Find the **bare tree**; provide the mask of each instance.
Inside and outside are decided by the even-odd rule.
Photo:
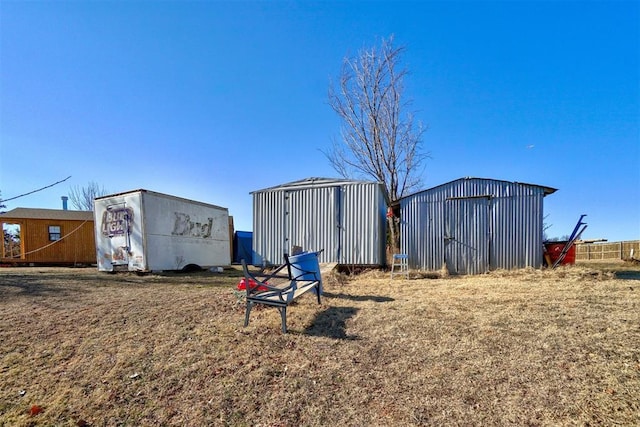
[[[93,211],[93,202],[95,198],[107,194],[107,191],[91,180],[86,187],[75,186],[70,188],[69,198],[76,209],[86,211]]]
[[[342,120],[340,141],[334,140],[330,150],[324,153],[332,166],[342,177],[349,178],[355,175],[368,177],[383,183],[389,202],[392,203],[420,186],[423,163],[430,155],[422,149],[422,137],[426,129],[420,122],[415,122],[413,112],[409,110],[411,101],[404,99],[404,79],[409,72],[399,64],[405,47],[394,47],[392,36],[382,40],[379,46],[361,50],[354,58],[345,57],[337,86],[332,83],[329,88],[329,104]],[[390,220],[390,227],[393,249],[397,248],[397,221]]]

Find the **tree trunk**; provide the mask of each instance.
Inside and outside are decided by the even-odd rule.
[[[392,254],[399,253],[399,241],[398,224],[393,216],[388,216],[387,218],[389,226],[390,246],[391,252]]]

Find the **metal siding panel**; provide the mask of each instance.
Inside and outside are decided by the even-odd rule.
[[[491,265],[492,269],[511,269],[529,267],[539,268],[542,264],[542,245],[543,199],[544,195],[542,191],[534,191],[530,188],[513,185],[503,191],[496,191],[496,196],[492,201],[492,256]]]
[[[370,212],[370,216],[371,228],[364,232],[369,234],[369,247],[371,251],[367,260],[367,264],[378,265],[382,265],[386,263],[387,233],[387,220],[386,218],[387,206],[382,188],[379,184],[371,185],[368,189],[368,195],[372,208]]]
[[[263,192],[253,194],[253,223],[254,233],[253,246],[254,256],[253,265],[276,264],[280,264],[284,253],[285,223],[285,215],[284,192]]]
[[[444,260],[444,203],[438,200],[438,195],[434,193],[421,193],[413,197],[401,201],[401,249],[409,255],[409,268],[428,270],[436,270],[442,267]]]
[[[429,259],[424,254],[423,248],[424,236],[421,232],[422,228],[419,226],[422,224],[426,226],[427,219],[422,219],[420,208],[421,194],[408,197],[400,200],[400,248],[401,252],[408,255],[409,268],[418,269],[425,267],[417,261]]]
[[[478,274],[486,272],[489,268],[489,251],[488,198],[458,198],[448,200],[445,204],[446,209],[445,228],[445,259],[449,273],[462,274]]]
[[[324,249],[319,258],[320,262],[328,262],[336,257],[339,248],[337,216],[340,189],[336,187],[325,187],[321,188],[311,188],[287,192],[289,205],[288,212],[288,222],[290,230],[287,243],[290,252],[294,246],[300,246],[306,251],[316,251]]]
[[[353,264],[358,255],[360,245],[361,241],[353,241],[358,238],[358,221],[355,219],[360,216],[360,212],[356,209],[354,212],[356,195],[352,194],[346,186],[342,188],[341,196],[340,239],[342,243],[341,247],[339,263],[344,264]]]
[[[376,184],[353,184],[342,186],[342,213],[341,218],[342,246],[340,263],[351,264],[380,265],[384,263],[384,256],[386,244],[386,219],[385,215],[386,207],[380,186]]]
[[[331,262],[380,265],[384,263],[385,255],[386,229],[385,215],[386,205],[380,184],[356,182],[352,184],[343,184],[339,187],[323,185],[316,188],[309,184],[296,190],[292,188],[253,192],[254,264],[275,264],[280,262],[283,253],[290,250],[292,245],[302,246],[304,250],[325,250],[320,256],[320,262]]]

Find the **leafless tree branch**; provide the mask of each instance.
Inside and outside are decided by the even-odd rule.
[[[86,187],[75,186],[70,189],[69,198],[72,203],[77,210],[88,211],[93,211],[93,203],[95,198],[105,195],[107,193],[104,187],[100,187],[96,182],[90,181]]]
[[[430,155],[422,149],[422,138],[426,128],[419,122],[415,123],[413,113],[409,110],[410,102],[404,100],[404,79],[409,72],[399,64],[405,47],[394,47],[392,36],[382,40],[379,46],[360,51],[355,57],[344,59],[337,84],[330,84],[328,95],[329,104],[342,120],[339,140],[333,140],[330,149],[324,153],[334,169],[342,176],[362,175],[383,183],[389,200],[393,202],[417,188],[421,183],[420,176],[424,162]]]

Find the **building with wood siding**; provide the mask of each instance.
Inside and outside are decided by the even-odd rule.
[[[514,269],[527,267],[540,268],[543,262],[543,197],[556,192],[554,188],[539,185],[480,178],[462,178],[405,197],[400,200],[400,219],[401,250],[408,255],[410,268],[426,270],[440,270],[444,265],[451,274],[478,274],[497,269]]]
[[[49,209],[16,208],[0,215],[0,222],[3,232],[3,242],[0,262],[4,264],[49,265],[63,265],[96,264],[96,249],[93,212]],[[17,233],[19,239],[11,237]]]

